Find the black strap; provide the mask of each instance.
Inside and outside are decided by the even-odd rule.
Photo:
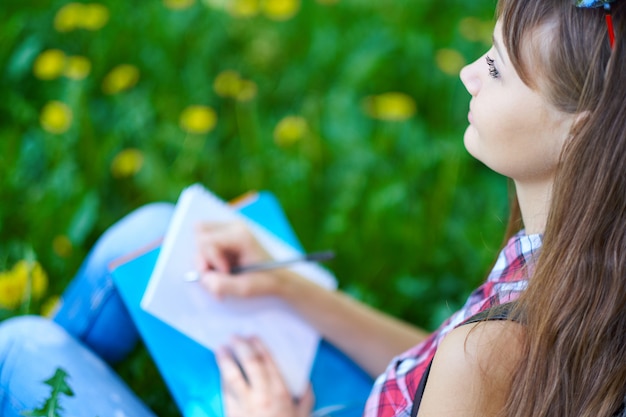
[[[424,373],[421,379],[415,394],[413,398],[413,402],[411,412],[411,417],[416,417],[419,409],[425,388],[428,377],[431,369],[432,361],[431,361]]]
[[[505,303],[507,304],[498,305],[477,314],[471,317],[460,325],[465,325],[487,320],[508,320],[511,311],[515,303]],[[421,379],[415,394],[413,398],[413,402],[411,412],[411,417],[416,417],[423,395],[430,371],[432,364],[432,359]]]

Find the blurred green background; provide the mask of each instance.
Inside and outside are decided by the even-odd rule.
[[[0,6],[0,272],[0,305],[3,318],[18,314],[47,312],[70,280],[95,239],[115,221],[146,202],[175,201],[182,188],[198,181],[227,200],[251,190],[270,190],[278,196],[306,249],[334,249],[338,255],[330,264],[344,290],[375,306],[431,330],[458,306],[485,275],[501,243],[507,211],[507,182],[467,155],[461,142],[470,98],[457,77],[459,69],[488,49],[493,25],[494,1],[422,0],[155,0],[144,1],[110,0],[81,3],[53,0],[3,0]],[[160,416],[178,415],[144,350],[140,348],[117,369]]]

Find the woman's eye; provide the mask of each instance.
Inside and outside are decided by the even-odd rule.
[[[499,78],[500,74],[496,67],[495,66],[495,61],[491,58],[488,56],[486,56],[486,61],[489,69],[489,73],[490,77],[495,78],[493,79]]]

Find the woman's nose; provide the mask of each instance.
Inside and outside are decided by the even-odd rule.
[[[477,95],[481,87],[482,82],[477,69],[477,61],[463,67],[460,73],[460,78],[465,87],[469,93],[473,96]]]

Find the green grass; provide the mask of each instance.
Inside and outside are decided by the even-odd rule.
[[[462,146],[469,96],[453,72],[463,61],[470,62],[488,49],[488,28],[492,25],[493,1],[391,1],[341,0],[332,6],[304,0],[295,17],[278,22],[263,15],[237,19],[207,0],[182,10],[169,9],[160,1],[138,2],[103,0],[110,17],[100,30],[55,31],[54,20],[65,1],[9,0],[0,5],[0,187],[0,269],[7,269],[31,247],[50,278],[49,296],[61,293],[96,238],[117,219],[145,203],[159,200],[175,201],[183,186],[199,181],[227,200],[252,189],[266,189],[276,193],[307,250],[333,248],[339,256],[331,264],[344,291],[392,314],[431,329],[463,302],[465,296],[484,276],[500,244],[506,213],[506,182],[467,155]],[[145,351],[140,349],[119,367],[120,373],[160,416],[178,415]],[[89,75],[80,81],[63,76],[44,81],[32,72],[38,55],[49,49],[59,49],[67,56],[83,56],[92,64]],[[375,120],[364,109],[369,97],[389,92],[402,92],[413,99],[418,112],[400,121]],[[254,99],[243,101],[217,95],[213,85],[218,74],[231,69],[257,85]],[[190,105],[210,106],[217,114],[217,125],[206,134],[187,134],[178,123],[181,112]],[[129,64],[140,70],[137,84],[114,95],[104,94],[101,86],[107,74],[119,64]],[[52,101],[64,102],[73,117],[67,130],[60,133],[47,132],[39,120],[45,105]],[[294,115],[306,119],[306,130],[291,143],[275,141],[274,128],[283,118]],[[114,175],[113,160],[124,149],[138,150],[137,172],[126,176]]]

